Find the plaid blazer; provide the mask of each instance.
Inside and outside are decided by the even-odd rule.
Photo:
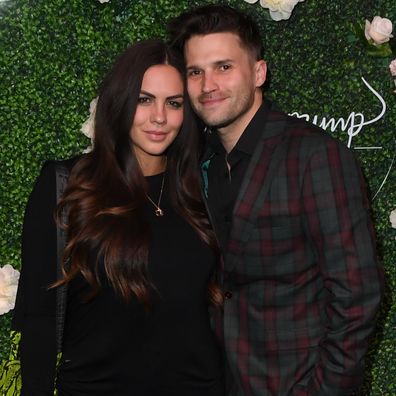
[[[333,396],[351,394],[361,385],[364,355],[367,349],[367,340],[374,327],[374,317],[379,304],[383,286],[382,272],[377,262],[373,232],[363,178],[352,152],[343,144],[312,125],[271,109],[245,175],[233,212],[233,220],[221,278],[226,299],[221,329],[228,363],[234,382],[231,394],[235,396],[284,396],[288,395]],[[207,171],[211,159],[203,162],[204,187],[207,194]],[[204,158],[210,158],[209,152]]]

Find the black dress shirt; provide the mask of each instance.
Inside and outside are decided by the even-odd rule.
[[[271,103],[266,100],[256,113],[247,127],[233,148],[228,154],[225,150],[216,131],[211,132],[207,140],[207,151],[212,153],[210,164],[208,171],[208,204],[215,230],[222,249],[225,253],[232,223],[233,211],[243,179],[260,136],[267,117],[268,112],[271,107]]]

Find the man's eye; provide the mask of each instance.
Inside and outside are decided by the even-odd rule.
[[[220,66],[220,70],[225,71],[230,69],[231,67],[232,66],[228,64],[224,64]]]
[[[151,98],[144,96],[140,96],[138,99],[138,104],[147,104],[151,103]]]
[[[200,75],[202,73],[198,70],[189,70],[188,75],[189,76],[193,77],[196,76]]]

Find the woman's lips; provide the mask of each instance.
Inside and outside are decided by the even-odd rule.
[[[149,139],[156,142],[160,142],[164,140],[165,140],[167,134],[166,132],[158,131],[145,131],[145,132]]]

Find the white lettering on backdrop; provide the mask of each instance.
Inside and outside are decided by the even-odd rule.
[[[353,140],[362,130],[364,126],[378,122],[385,114],[387,107],[385,101],[379,93],[362,77],[361,78],[363,82],[379,101],[381,105],[381,112],[374,118],[370,120],[365,120],[364,114],[359,112],[351,112],[347,119],[341,118],[337,120],[334,118],[330,118],[322,117],[320,120],[318,114],[311,118],[310,114],[300,114],[297,112],[290,113],[289,115],[305,119],[327,131],[329,128],[332,133],[339,128],[343,131],[347,131],[348,137],[347,147],[351,148]],[[396,156],[396,149],[387,172],[375,194],[373,195],[372,200],[374,200],[385,184],[392,169]],[[363,150],[371,150],[382,149],[382,146],[371,146],[367,147],[359,146],[354,147],[354,149]]]
[[[380,114],[371,120],[365,120],[364,114],[357,112],[351,112],[347,119],[341,118],[337,120],[333,118],[328,119],[325,117],[319,119],[318,114],[311,118],[310,114],[300,114],[297,112],[290,113],[289,115],[304,119],[320,127],[325,130],[329,129],[332,132],[339,128],[343,131],[347,131],[348,135],[348,141],[347,146],[351,149],[353,138],[359,134],[364,126],[377,122],[383,117],[386,111],[386,103],[380,94],[362,77],[361,78],[367,87],[379,100],[382,106]],[[373,146],[371,147],[354,147],[354,149],[380,149],[383,147]]]

